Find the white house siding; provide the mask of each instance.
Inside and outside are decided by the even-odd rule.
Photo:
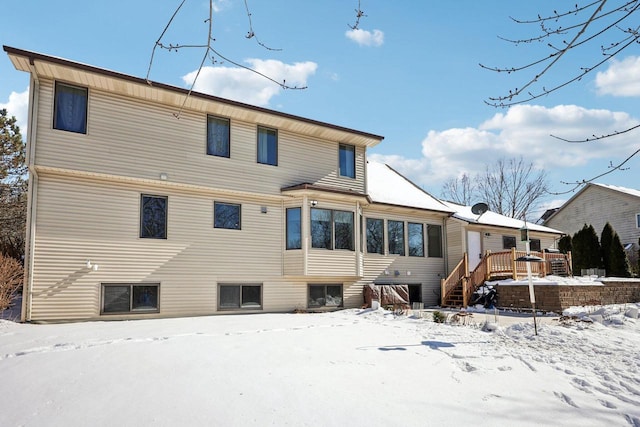
[[[562,230],[571,236],[581,229],[585,224],[593,226],[599,237],[606,223],[609,222],[619,236],[622,244],[633,243],[637,246],[640,235],[640,230],[636,223],[636,215],[640,213],[640,198],[629,194],[601,187],[597,185],[590,185],[548,220],[545,225]]]
[[[511,249],[504,249],[503,242],[503,236],[513,236],[516,240],[516,249],[523,251],[526,249],[526,243],[521,240],[521,231],[515,229],[480,227],[468,227],[468,229],[481,232],[481,238],[482,250],[484,254],[488,251],[495,252],[503,252]],[[541,243],[541,249],[550,248],[557,248],[557,239],[561,236],[544,233],[541,233],[530,231],[529,235],[531,239],[540,239]]]
[[[121,96],[89,88],[88,127],[86,135],[52,129],[54,82],[42,78],[38,112],[39,127],[36,160],[38,165],[156,180],[161,172],[167,173],[170,181],[209,187],[269,194],[279,194],[281,188],[305,182],[361,192],[364,192],[364,147],[356,147],[356,179],[338,177],[338,149],[340,141],[330,141],[284,131],[278,133],[278,166],[258,164],[256,142],[258,124],[231,120],[231,134],[230,159],[206,155],[206,138],[207,116],[206,112],[183,111],[179,120],[173,117],[176,108]]]
[[[362,286],[369,283],[386,284],[421,284],[423,302],[427,305],[434,305],[438,303],[440,295],[440,279],[446,277],[444,257],[420,257],[393,255],[388,254],[388,243],[386,221],[385,222],[385,254],[366,254],[366,240],[364,244],[365,251],[364,258],[364,275],[361,281]],[[443,216],[429,212],[399,208],[392,208],[373,205],[365,209],[363,213],[365,218],[371,218],[438,225],[443,226]],[[425,256],[427,253],[427,237],[425,228]],[[408,236],[405,231],[405,243]],[[443,249],[443,256],[447,251]],[[399,275],[394,275],[397,270]]]

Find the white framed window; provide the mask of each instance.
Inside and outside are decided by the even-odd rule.
[[[54,108],[53,129],[85,134],[87,133],[88,88],[80,87],[59,82],[55,82]]]
[[[278,165],[278,134],[277,130],[258,126],[257,147],[257,161],[258,163],[276,166]]]
[[[354,213],[349,211],[344,211],[316,208],[312,208],[310,222],[312,248],[329,249],[337,249],[354,250]]]
[[[219,310],[232,310],[236,309],[251,310],[262,310],[262,284],[220,284],[218,287],[218,306]]]
[[[327,285],[323,284],[321,285],[308,285],[308,308],[334,307],[343,307],[343,285]]]
[[[160,285],[147,283],[129,284],[122,284],[102,283],[102,299],[101,314],[145,313],[155,313],[159,312],[160,291]]]
[[[636,214],[636,227],[639,228],[640,228],[640,213]]]
[[[230,120],[226,118],[222,118],[208,115],[207,118],[207,155],[211,155],[221,157],[230,157]]]
[[[355,170],[355,146],[346,144],[339,144],[339,175],[345,177],[354,178],[356,177]]]

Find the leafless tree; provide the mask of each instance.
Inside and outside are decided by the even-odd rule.
[[[444,183],[441,192],[441,196],[445,199],[461,205],[471,205],[474,201],[476,186],[474,181],[466,172],[462,176],[450,179]]]
[[[501,95],[488,98],[487,104],[497,107],[507,107],[536,100],[577,82],[599,70],[610,61],[640,42],[640,27],[637,21],[640,0],[619,0],[615,1],[598,0],[576,4],[565,10],[555,10],[547,14],[539,14],[532,19],[511,19],[518,24],[533,25],[537,30],[536,34],[528,38],[511,39],[499,37],[507,42],[517,45],[544,43],[549,52],[524,64],[506,67],[497,67],[480,64],[483,68],[497,72],[509,74],[518,73],[526,75],[520,85]],[[570,183],[573,187],[570,192],[585,184],[622,168],[633,157],[640,152],[639,149],[618,164],[610,164],[607,171],[591,178]],[[581,140],[569,140],[556,135],[551,136],[570,143],[577,143],[595,141],[616,136],[637,129],[640,125],[610,133],[599,135],[595,133]],[[569,55],[576,57],[586,57],[585,61],[591,61],[574,70],[566,67],[566,59]]]
[[[545,171],[535,169],[533,163],[525,162],[523,158],[513,158],[509,159],[500,159],[493,164],[485,166],[485,170],[481,173],[476,174],[472,179],[466,174],[459,178],[453,179],[445,183],[442,190],[442,197],[459,204],[468,205],[476,201],[481,201],[487,203],[491,211],[507,216],[520,219],[527,219],[525,215],[536,209],[538,204],[547,193],[548,187],[547,175]]]

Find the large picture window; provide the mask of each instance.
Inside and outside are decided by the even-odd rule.
[[[55,85],[54,110],[54,119],[53,128],[71,132],[86,134],[87,130],[88,88],[74,86],[58,82]]]
[[[219,287],[219,303],[218,305],[220,310],[245,309],[257,310],[262,308],[262,286],[255,284],[221,284]]]
[[[286,211],[286,249],[301,249],[301,208],[288,208]]]
[[[404,230],[404,222],[400,221],[388,220],[388,226],[389,254],[405,255]]]
[[[315,208],[311,208],[311,232],[312,248],[354,250],[354,216],[353,212]]]
[[[342,307],[343,305],[342,285],[309,285],[309,291],[308,308],[333,307]]]
[[[417,223],[408,223],[407,230],[408,228],[408,236],[409,256],[424,257],[424,231],[423,224]]]
[[[278,137],[277,130],[262,127],[258,127],[257,152],[257,162],[264,164],[277,166],[278,162]]]
[[[168,200],[166,196],[161,196],[141,195],[140,237],[143,238],[167,239],[167,214]]]
[[[355,146],[344,144],[339,144],[339,174],[344,177],[355,178]]]
[[[230,158],[230,123],[229,119],[215,117],[213,116],[207,116],[207,154],[210,155]]]
[[[439,225],[427,224],[428,248],[428,257],[436,257],[440,258],[443,257],[442,231],[442,227]]]
[[[214,202],[214,228],[219,228],[239,230],[241,229],[241,205],[237,204],[224,203],[220,202]]]
[[[135,313],[159,312],[159,284],[103,284],[102,289],[102,314]]]
[[[367,252],[370,253],[384,254],[384,221],[381,219],[366,218],[366,230]]]

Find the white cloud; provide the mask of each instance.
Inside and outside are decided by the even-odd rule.
[[[346,31],[345,36],[361,46],[381,46],[384,42],[384,32],[376,29],[372,32],[365,30],[359,29],[353,29]]]
[[[27,131],[28,114],[29,92],[28,86],[24,91],[19,93],[12,91],[10,95],[7,103],[0,103],[0,109],[6,109],[9,117],[14,116],[16,117],[18,126],[20,127],[20,131],[24,139],[26,139]]]
[[[272,81],[252,71],[237,67],[213,67],[209,66],[202,69],[194,88],[197,91],[260,106],[267,106],[272,97],[280,93],[282,88]],[[317,64],[311,61],[295,63],[291,65],[275,60],[246,59],[245,61],[250,68],[278,82],[285,82],[287,86],[303,87],[307,85],[307,79],[314,74],[317,68]],[[197,73],[197,70],[181,77],[186,84],[191,85]]]
[[[231,5],[230,0],[217,0],[213,1],[213,10],[216,14],[230,7]]]
[[[609,67],[606,71],[597,73],[595,82],[597,89],[598,95],[610,95],[622,97],[627,97],[640,96],[640,57],[632,56],[626,58],[622,61],[612,60]]]
[[[499,158],[523,157],[527,161],[533,162],[536,167],[547,170],[582,166],[591,160],[625,157],[640,147],[637,137],[625,134],[595,142],[572,144],[553,138],[551,134],[570,139],[582,139],[593,134],[600,135],[624,130],[640,122],[625,113],[602,110],[590,110],[573,105],[561,105],[551,108],[532,105],[513,106],[505,113],[496,114],[476,128],[455,128],[442,131],[429,131],[422,143],[422,157],[418,159],[408,159],[401,156],[372,155],[373,159],[386,162],[421,185],[425,185],[432,189],[441,187],[442,183],[465,172],[472,175],[483,170],[486,164],[492,164]]]

